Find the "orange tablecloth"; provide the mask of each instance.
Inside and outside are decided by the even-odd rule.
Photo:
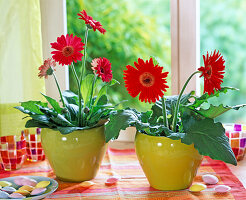
[[[58,190],[46,199],[76,200],[83,199],[112,199],[116,200],[125,199],[152,199],[159,200],[163,199],[178,200],[194,200],[213,199],[236,200],[246,200],[246,191],[240,181],[235,177],[224,163],[220,161],[215,161],[207,157],[205,157],[194,181],[198,182],[202,182],[201,175],[209,173],[217,176],[220,180],[218,184],[225,184],[231,187],[232,189],[229,193],[223,194],[215,193],[212,188],[215,186],[210,186],[205,191],[198,193],[191,193],[187,190],[166,192],[156,190],[150,187],[146,178],[138,162],[134,149],[123,150],[109,149],[104,159],[98,175],[93,181],[97,184],[88,189],[83,188],[75,183],[66,183],[58,180],[59,186]],[[55,176],[47,161],[32,163],[26,162],[22,168],[18,170],[10,172],[0,171],[0,179],[11,176],[26,175],[47,176],[45,177],[55,178]],[[105,180],[109,177],[108,173],[112,171],[118,173],[122,178],[117,185],[108,187],[104,185]]]

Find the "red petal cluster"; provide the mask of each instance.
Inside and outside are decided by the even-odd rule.
[[[96,58],[92,61],[91,65],[93,66],[92,68],[95,73],[96,74],[101,78],[103,82],[110,82],[112,79],[112,75],[111,64],[109,60],[105,58],[103,58],[99,57],[101,58]]]
[[[62,36],[57,38],[57,42],[51,43],[51,47],[56,50],[51,52],[51,54],[53,54],[52,58],[57,62],[60,64],[65,65],[69,65],[73,62],[81,61],[82,59],[83,54],[79,51],[82,51],[83,49],[84,43],[81,42],[81,38],[80,38],[76,36],[73,37],[73,34],[69,35],[70,34],[65,35],[67,36],[61,35]]]
[[[45,63],[39,67],[39,71],[40,69],[38,76],[40,78],[45,77],[47,79],[49,74],[50,75],[51,75],[53,71],[54,70],[55,70],[54,68],[56,65],[55,61],[50,58],[49,58],[43,62]],[[50,70],[51,74],[50,74],[48,70]]]
[[[94,31],[95,32],[97,30],[103,34],[107,31],[106,30],[102,28],[102,24],[99,22],[95,20],[92,20],[94,19],[90,16],[88,16],[85,10],[84,10],[76,15],[80,16],[79,20],[80,19],[81,19],[85,21],[85,24],[88,24]]]
[[[221,89],[221,83],[223,83],[224,73],[225,67],[224,62],[225,64],[225,60],[224,60],[222,55],[221,55],[218,50],[217,53],[216,50],[212,53],[212,51],[210,56],[208,52],[207,51],[207,56],[203,55],[204,65],[204,67],[199,67],[201,68],[197,69],[203,73],[199,76],[202,77],[204,77],[204,93],[206,92],[210,95],[212,92],[214,95],[214,90],[216,90],[216,91]]]
[[[128,92],[132,97],[136,97],[139,93],[139,100],[142,101],[151,103],[151,102],[155,103],[161,97],[163,97],[164,93],[169,86],[165,84],[167,83],[166,78],[169,72],[162,72],[163,68],[158,65],[154,65],[151,57],[149,61],[144,62],[143,60],[139,58],[138,63],[134,61],[135,68],[129,65],[126,66],[127,70],[124,70],[124,74],[125,86],[126,87]]]

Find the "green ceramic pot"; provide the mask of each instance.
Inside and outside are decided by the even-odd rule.
[[[55,131],[50,129],[42,129],[41,136],[42,146],[44,150],[46,156],[52,168],[58,179],[63,181],[74,182],[80,182],[93,179],[96,175],[99,168],[104,155],[106,151],[107,145],[105,142],[105,138],[104,134],[105,126],[85,130],[75,131],[69,134],[65,135],[61,134],[59,131]]]
[[[136,153],[138,157],[141,166],[151,186],[156,189],[163,190],[179,190],[188,188],[191,184],[196,174],[201,162],[203,157],[199,153],[194,147],[194,145],[188,145],[184,144],[179,140],[173,140],[166,137],[151,136],[137,132],[135,140]]]

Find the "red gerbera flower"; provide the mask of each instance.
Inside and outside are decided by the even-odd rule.
[[[95,32],[97,30],[104,34],[106,31],[107,30],[103,29],[101,23],[95,20],[93,20],[93,19],[90,15],[89,17],[84,9],[83,11],[77,14],[77,15],[81,17],[82,18],[78,18],[84,20],[85,22],[85,24],[89,25],[94,31]]]
[[[49,58],[43,62],[45,63],[39,67],[39,71],[40,69],[38,76],[40,78],[45,77],[47,80],[48,76],[48,75],[52,75],[54,68],[56,65],[55,61],[50,58]]]
[[[201,68],[197,69],[203,73],[199,76],[202,77],[203,75],[204,79],[204,93],[206,92],[210,95],[212,92],[214,95],[214,90],[216,90],[216,91],[221,89],[221,83],[223,83],[223,76],[225,68],[225,64],[224,66],[225,61],[220,53],[215,50],[212,54],[212,51],[210,56],[208,52],[207,53],[206,58],[204,54],[203,57],[204,63],[204,67],[199,67]]]
[[[169,72],[162,72],[163,68],[158,65],[154,65],[151,57],[149,61],[144,62],[143,60],[139,58],[138,63],[134,61],[135,68],[129,65],[126,66],[127,70],[124,70],[124,74],[125,86],[126,87],[129,94],[133,97],[136,97],[140,92],[139,99],[139,100],[143,102],[143,101],[151,103],[151,102],[155,103],[159,98],[163,96],[166,91],[166,88],[169,88],[169,86],[165,84],[167,83],[166,78]]]
[[[101,58],[96,58],[92,61],[91,65],[93,66],[92,68],[95,74],[99,74],[98,75],[102,80],[104,82],[108,82],[112,80],[112,75],[111,64],[108,59],[104,58],[103,58],[99,57]]]
[[[54,60],[60,64],[65,65],[70,65],[74,60],[75,64],[77,61],[81,61],[83,55],[80,51],[84,50],[83,49],[84,43],[81,42],[81,38],[80,38],[76,36],[73,37],[73,34],[70,35],[70,37],[68,33],[65,38],[64,34],[57,38],[57,42],[51,43],[51,47],[57,51],[52,51],[51,54],[55,54],[52,57]]]

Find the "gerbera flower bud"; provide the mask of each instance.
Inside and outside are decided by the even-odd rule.
[[[53,54],[52,58],[57,62],[60,64],[65,65],[69,65],[73,62],[81,61],[82,59],[83,54],[79,51],[82,51],[83,49],[84,43],[81,42],[81,38],[80,38],[76,36],[73,37],[73,34],[69,35],[68,33],[66,36],[62,35],[62,36],[57,38],[57,42],[51,43],[51,47],[56,50],[51,52],[51,54]]]
[[[84,108],[84,113],[87,114],[89,113],[90,109],[87,107]]]
[[[55,61],[50,58],[49,58],[43,62],[45,63],[39,67],[39,71],[40,69],[38,76],[40,78],[45,77],[47,80],[48,76],[48,75],[52,75],[54,70],[55,70],[54,68],[56,65]]]
[[[109,82],[111,81],[113,76],[112,75],[111,64],[108,59],[104,58],[100,58],[102,57],[93,59],[91,64],[92,66],[92,68],[95,74],[96,74],[101,78],[103,82]]]
[[[89,29],[93,29],[95,33],[96,29],[97,30],[103,34],[107,31],[106,30],[102,28],[102,24],[99,22],[95,20],[92,20],[94,19],[90,16],[88,16],[85,10],[84,10],[76,15],[80,16],[79,20],[80,19],[81,19],[85,21],[85,23]]]
[[[169,72],[162,72],[163,68],[158,65],[154,65],[153,63],[153,59],[151,58],[145,62],[141,59],[139,57],[138,62],[134,62],[135,68],[129,65],[126,66],[127,70],[122,71],[124,72],[125,87],[126,87],[128,92],[132,97],[136,97],[139,93],[139,100],[142,101],[151,103],[151,102],[155,103],[161,97],[163,97],[164,93],[169,86],[165,84],[167,83],[166,78]]]
[[[199,67],[201,68],[197,69],[203,73],[199,76],[202,77],[204,77],[204,93],[206,92],[210,95],[212,92],[214,95],[214,90],[216,90],[216,91],[221,89],[221,83],[223,83],[223,76],[225,68],[225,64],[224,66],[225,61],[220,53],[215,50],[210,56],[208,52],[207,53],[206,58],[204,54],[203,57],[204,63],[204,67]]]

